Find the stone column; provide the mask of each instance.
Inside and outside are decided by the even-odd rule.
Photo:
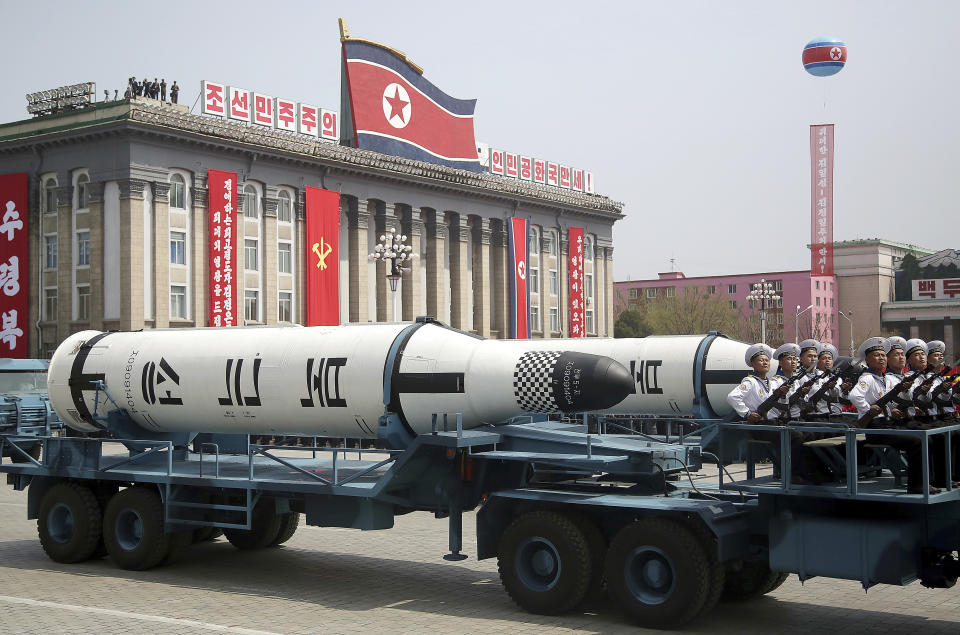
[[[265,324],[276,324],[278,320],[278,297],[277,288],[278,284],[277,223],[277,212],[278,202],[276,198],[265,198],[263,202],[263,248],[264,260],[261,270],[263,294],[263,318]]]
[[[604,249],[605,254],[603,264],[605,268],[604,273],[604,297],[606,332],[608,336],[612,336],[614,331],[614,314],[613,261],[612,257],[613,251],[613,247],[611,246]]]
[[[919,338],[919,323],[915,318],[911,318],[909,322],[909,339],[914,339]]]
[[[943,340],[945,347],[944,363],[949,363],[957,357],[957,350],[955,346],[954,329],[954,323],[952,319],[947,316],[944,320],[944,331]]]
[[[120,192],[120,244],[122,250],[120,256],[120,294],[121,298],[120,319],[120,330],[136,330],[144,327],[144,272],[143,259],[152,256],[141,252],[144,238],[143,233],[144,194],[145,182],[141,180],[126,179],[118,181]]]
[[[490,291],[492,282],[490,278],[490,254],[491,232],[489,219],[473,216],[471,220],[471,239],[473,243],[472,260],[473,321],[474,330],[483,337],[490,337],[491,323]]]
[[[169,223],[169,181],[156,181],[151,184],[153,194],[154,214],[154,243],[153,247],[154,269],[153,273],[155,298],[155,328],[169,328],[170,311],[169,306],[170,287],[169,280],[169,238],[170,234]]]
[[[407,321],[413,321],[417,316],[425,315],[425,308],[422,299],[421,279],[419,268],[425,265],[419,259],[424,231],[421,209],[413,209],[405,206],[402,216],[401,231],[408,236],[408,242],[412,248],[411,254],[418,256],[409,263],[410,272],[403,274],[402,283],[402,320]]]
[[[444,279],[444,270],[447,227],[443,221],[443,215],[433,210],[424,210],[427,245],[425,263],[421,263],[426,267],[426,314],[431,315],[441,320],[444,313],[444,307],[448,305],[448,287]]]
[[[490,311],[491,321],[490,326],[492,334],[502,339],[509,337],[509,274],[508,244],[504,221],[500,219],[490,219],[490,275],[492,287],[492,297]]]
[[[305,226],[306,190],[301,188],[298,193],[297,200],[293,202],[295,217],[295,229],[296,241],[293,249],[297,255],[295,259],[299,266],[294,265],[294,287],[296,291],[295,307],[292,318],[297,324],[306,324],[306,306],[307,290],[305,265],[309,262],[309,258]]]
[[[27,263],[20,263],[20,278],[21,292],[26,285],[28,300],[28,310],[26,316],[18,316],[18,327],[22,329],[27,346],[27,355],[32,358],[42,358],[43,337],[40,330],[35,327],[41,319],[43,313],[38,313],[38,305],[42,302],[43,292],[37,288],[42,287],[42,267],[39,263],[41,258],[45,259],[45,248],[43,236],[42,215],[40,203],[41,191],[41,180],[31,175],[28,179],[28,198],[26,214],[28,233],[27,237],[30,256]]]
[[[557,232],[558,248],[557,270],[558,274],[558,293],[560,328],[561,337],[572,337],[569,306],[569,287],[570,283],[569,272],[569,248],[568,233],[561,227]]]
[[[208,311],[209,249],[208,238],[208,190],[205,176],[195,175],[191,189],[192,199],[192,250],[192,313],[194,325],[199,327],[208,325],[209,316]]]
[[[554,306],[554,300],[551,294],[550,287],[550,252],[545,248],[545,241],[544,237],[548,230],[547,226],[540,226],[540,248],[538,260],[539,260],[540,280],[540,310],[543,339],[553,338],[550,314],[551,310]]]
[[[348,256],[350,297],[349,298],[349,322],[368,322],[368,305],[369,301],[368,288],[368,236],[370,216],[368,208],[359,209],[357,199],[341,197],[341,201],[348,200]]]
[[[451,311],[450,321],[452,326],[464,330],[470,330],[467,312],[471,281],[468,275],[467,256],[467,242],[470,238],[470,231],[464,215],[453,212],[445,212],[445,219],[449,228],[450,273]]]
[[[72,248],[74,240],[73,215],[72,201],[74,187],[71,185],[57,187],[57,204],[58,208],[57,223],[58,248],[57,273],[58,316],[57,335],[56,339],[59,343],[71,333],[71,325],[73,318],[73,252]]]
[[[90,304],[89,324],[91,329],[98,330],[103,330],[104,300],[104,244],[103,203],[104,181],[87,183],[88,201],[88,213],[91,256],[89,270]]]

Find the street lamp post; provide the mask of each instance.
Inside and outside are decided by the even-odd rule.
[[[758,301],[760,309],[761,331],[761,343],[766,344],[766,309],[781,298],[774,291],[774,284],[766,281],[762,277],[759,283],[755,283],[751,286],[751,290],[745,298],[749,301]]]
[[[412,264],[412,260],[419,257],[419,254],[412,254],[412,246],[405,244],[408,236],[396,234],[396,228],[391,228],[388,233],[381,235],[373,253],[368,255],[368,259],[372,261],[381,261],[387,264],[388,270],[386,277],[389,282],[392,296],[392,311],[394,321],[400,321],[400,316],[398,315],[397,294],[398,283],[401,279],[401,275],[411,271],[411,266],[404,267],[403,264]]]
[[[853,334],[853,321],[852,317],[854,313],[853,311],[848,311],[846,314],[842,311],[838,311],[838,314],[842,317],[848,320],[849,324],[850,334],[850,356],[853,357],[854,355],[854,343],[855,345]]]
[[[796,306],[795,329],[795,343],[799,343],[799,319],[800,315],[813,308],[812,304],[805,308],[801,310],[800,304]]]

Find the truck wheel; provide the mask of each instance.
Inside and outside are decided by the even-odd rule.
[[[206,526],[204,527],[200,527],[194,530],[192,539],[193,543],[210,542],[214,541],[218,538],[223,535],[223,530],[218,527]]]
[[[110,556],[117,565],[127,570],[144,570],[157,566],[169,553],[171,534],[164,533],[163,507],[158,493],[145,487],[130,487],[120,492],[111,498],[104,515],[104,543]]]
[[[571,520],[575,523],[586,539],[591,562],[590,577],[586,593],[581,603],[594,602],[602,596],[604,585],[604,569],[607,546],[606,540],[596,523],[588,517],[580,515],[570,515]]]
[[[278,546],[283,544],[292,538],[298,528],[300,520],[300,514],[297,512],[290,512],[281,515],[281,521],[277,536],[272,542],[270,546]]]
[[[607,553],[605,573],[608,588],[629,616],[640,625],[659,628],[674,628],[684,625],[698,615],[706,602],[710,590],[711,578],[710,559],[703,544],[694,531],[679,523],[659,518],[641,519],[621,529],[612,541]]]
[[[777,576],[767,590],[763,591],[765,595],[777,589],[788,579],[790,574],[781,572],[777,574]]]
[[[96,498],[89,488],[74,482],[61,482],[52,486],[43,497],[38,516],[38,534],[43,549],[52,560],[62,563],[75,563],[88,559],[95,551],[101,536],[102,523],[100,508]]]
[[[231,529],[225,529],[224,534],[229,542],[239,550],[256,550],[265,548],[271,545],[278,536],[282,517],[275,512],[272,500],[261,500],[255,507],[251,515],[251,529],[247,530]]]
[[[119,491],[119,484],[110,482],[99,482],[92,490],[99,503],[99,507],[102,512],[106,510],[111,497]],[[105,545],[102,534],[96,549],[92,556],[93,559],[101,559],[109,555]]]
[[[714,609],[721,599],[725,586],[726,568],[725,564],[718,561],[718,555],[714,534],[698,522],[691,522],[688,526],[698,535],[708,557],[710,572],[710,586],[703,606],[700,611],[699,615],[705,615]]]
[[[729,602],[742,602],[751,600],[771,591],[778,586],[786,579],[786,575],[780,580],[781,573],[771,571],[766,563],[747,561],[727,563],[726,579],[722,596],[723,600]]]
[[[168,552],[161,561],[162,566],[178,561],[185,551],[193,542],[194,530],[188,529],[170,533]]]
[[[500,538],[498,549],[498,567],[502,584],[512,599],[522,608],[534,614],[557,615],[572,609],[583,599],[591,580],[591,563],[588,543],[583,533],[573,521],[563,514],[547,511],[534,511],[520,516],[509,525]]]

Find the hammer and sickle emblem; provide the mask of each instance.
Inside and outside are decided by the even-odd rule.
[[[332,251],[332,246],[326,243],[321,236],[320,242],[313,244],[312,251],[317,255],[318,259],[316,267],[322,270],[327,269],[326,259]]]

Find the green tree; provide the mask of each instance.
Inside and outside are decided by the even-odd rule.
[[[730,305],[728,300],[705,293],[700,287],[687,287],[677,297],[661,298],[649,302],[645,318],[652,334],[663,335],[682,335],[706,333],[711,330],[717,330],[735,337],[739,335],[741,324],[741,315]]]
[[[647,324],[644,314],[637,310],[630,309],[621,312],[614,326],[614,338],[635,338],[644,337],[650,334],[650,330]]]

